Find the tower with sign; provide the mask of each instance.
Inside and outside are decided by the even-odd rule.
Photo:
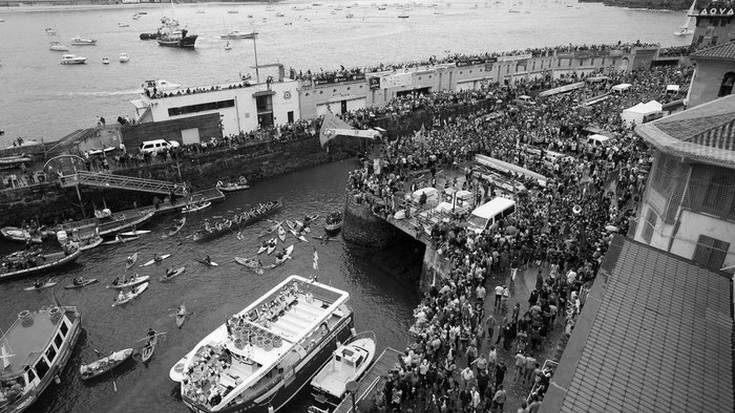
[[[713,46],[735,40],[735,1],[731,0],[726,1],[698,0],[693,10],[689,15],[697,20],[692,41],[692,45],[698,48]]]

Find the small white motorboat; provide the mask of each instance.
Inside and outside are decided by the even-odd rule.
[[[71,43],[72,45],[77,46],[92,46],[96,45],[97,40],[93,39],[83,38],[79,36],[72,38]]]
[[[56,35],[56,30],[50,27],[49,27],[45,29],[45,32],[49,35]]]
[[[109,65],[110,63],[110,59],[107,57],[103,57],[102,59],[102,63],[105,65]]]
[[[312,393],[317,401],[337,406],[346,393],[346,383],[359,380],[375,358],[376,346],[376,337],[374,332],[368,331],[353,336],[346,344],[339,345],[333,354],[332,358],[317,374],[311,381]]]
[[[49,50],[54,51],[59,51],[64,52],[69,51],[69,47],[60,42],[56,41],[52,41],[54,42],[50,42]]]
[[[119,62],[122,63],[127,63],[130,59],[127,53],[125,52],[121,52],[119,55]]]
[[[60,64],[65,65],[73,65],[86,64],[86,62],[87,58],[85,57],[78,56],[71,54],[64,54],[60,63]]]

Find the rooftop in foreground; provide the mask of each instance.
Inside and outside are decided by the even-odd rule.
[[[698,266],[692,262],[617,235],[612,243],[589,295],[542,405],[541,412],[720,412],[733,412],[732,311],[731,281],[728,276]]]

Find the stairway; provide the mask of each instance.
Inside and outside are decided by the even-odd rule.
[[[165,195],[169,195],[175,184],[176,186],[174,192],[177,195],[183,195],[185,191],[183,187],[172,182],[158,180],[139,178],[112,174],[81,171],[72,174],[59,177],[61,187],[72,187],[78,185],[84,185],[93,187],[104,188],[128,190],[153,193]]]

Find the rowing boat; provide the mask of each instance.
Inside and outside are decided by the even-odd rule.
[[[58,283],[50,279],[45,282],[45,283],[38,287],[34,285],[34,286],[24,288],[25,291],[39,291],[48,288],[50,288],[58,284]]]
[[[173,220],[179,225],[175,225],[173,229],[169,231],[168,232],[168,233],[163,235],[162,238],[164,238],[171,237],[175,235],[183,228],[186,223],[186,217],[183,217],[179,220]]]
[[[135,265],[138,259],[138,251],[131,256],[128,257],[126,261],[126,269],[128,269]]]
[[[159,263],[172,255],[170,254],[163,254],[146,262],[146,263],[140,265],[140,267],[145,267],[153,265],[155,263]]]
[[[189,204],[182,208],[181,213],[184,214],[197,212],[204,209],[212,205],[211,201],[205,201],[207,202],[196,204],[198,203],[190,204]]]
[[[32,258],[35,262],[35,266],[31,266],[13,271],[3,272],[7,271],[7,267],[0,267],[0,280],[10,279],[22,276],[26,276],[35,275],[41,273],[47,273],[51,270],[59,268],[76,260],[81,255],[82,251],[77,248],[74,252],[68,255],[64,252],[59,252],[48,254],[35,254]],[[18,258],[11,254],[10,258],[6,258],[1,261],[5,262]],[[27,265],[34,261],[27,259]]]
[[[183,266],[173,270],[171,274],[167,274],[160,278],[159,281],[164,282],[166,282],[172,280],[172,279],[177,277],[182,274],[186,271],[186,266]]]
[[[150,283],[147,282],[135,287],[128,293],[123,293],[123,298],[119,300],[117,296],[112,305],[114,307],[125,304],[129,302],[137,297],[141,294],[148,288],[149,284]]]
[[[267,250],[267,255],[269,255],[276,249],[277,245],[277,243],[276,238],[271,238],[273,239],[269,240],[269,246]]]
[[[281,208],[282,202],[279,200],[260,204],[246,211],[238,213],[214,224],[205,221],[204,227],[193,235],[194,241],[207,241],[223,235],[233,233],[238,230],[253,224],[273,214]]]
[[[26,229],[15,227],[4,227],[0,229],[0,234],[5,238],[10,241],[22,242],[24,243],[28,242],[36,244],[41,244],[43,241],[42,234],[39,232],[33,235]]]
[[[90,279],[85,279],[82,283],[78,284],[71,284],[64,286],[64,289],[77,289],[82,288],[88,285],[98,282],[98,280],[94,278]]]
[[[108,289],[118,289],[118,290],[126,288],[130,288],[143,283],[150,279],[149,275],[140,276],[137,274],[127,282],[122,284],[116,284],[118,285],[112,284],[107,286]]]
[[[127,348],[111,354],[94,362],[87,364],[82,364],[80,367],[80,373],[82,380],[88,380],[106,373],[110,371],[121,364],[130,357],[131,357],[134,352],[133,348]]]
[[[211,260],[212,259],[208,260],[205,258],[195,258],[196,261],[208,266],[215,267],[217,267],[219,264]]]
[[[262,263],[261,265],[260,261],[254,258],[245,258],[235,257],[234,260],[235,262],[248,268],[260,275],[264,274]]]
[[[157,333],[147,340],[146,345],[144,345],[140,352],[142,362],[147,363],[152,357],[156,347],[157,343]]]

